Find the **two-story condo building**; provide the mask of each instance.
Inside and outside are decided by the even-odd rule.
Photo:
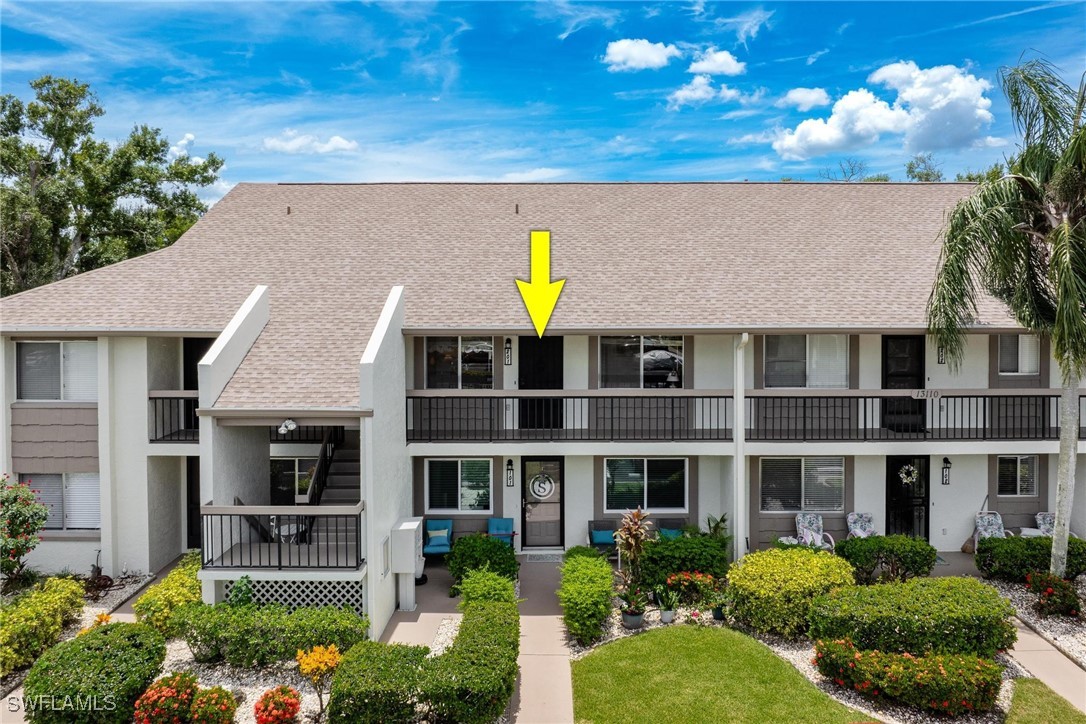
[[[696,524],[726,513],[739,556],[793,532],[796,512],[819,512],[831,534],[843,538],[848,512],[871,512],[880,532],[919,535],[941,550],[956,550],[971,533],[976,510],[998,510],[1009,527],[1033,525],[1034,514],[1054,509],[1060,375],[1046,340],[1024,333],[996,300],[982,299],[960,370],[952,369],[926,333],[925,307],[934,277],[945,213],[972,188],[963,184],[240,184],[168,249],[7,298],[1,304],[0,468],[32,482],[52,508],[44,541],[30,561],[43,569],[86,570],[100,550],[104,571],[156,571],[190,546],[203,548],[205,598],[221,598],[238,576],[251,575],[260,597],[291,603],[334,602],[366,610],[378,635],[398,603],[391,530],[411,515],[452,521],[453,536],[485,528],[490,517],[513,518],[518,551],[552,551],[586,542],[590,521],[613,519],[638,504],[655,516]],[[529,276],[529,231],[552,231],[552,276],[568,280],[544,338],[537,338],[513,280]],[[1086,498],[1080,483],[1071,527],[1086,530]],[[1086,480],[1086,445],[1079,442],[1077,478]],[[905,486],[900,471],[912,465],[918,480]]]

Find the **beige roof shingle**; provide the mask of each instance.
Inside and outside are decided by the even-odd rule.
[[[965,184],[634,183],[626,184],[239,184],[171,248],[4,299],[0,304],[0,329],[6,334],[47,328],[219,332],[257,283],[270,286],[271,321],[216,404],[229,407],[337,407],[358,405],[357,364],[391,286],[405,284],[406,327],[416,330],[458,329],[531,332],[531,324],[512,279],[529,275],[529,229],[552,231],[552,277],[568,280],[548,328],[555,333],[610,329],[740,329],[754,331],[772,328],[921,329],[939,251],[938,238],[947,211],[972,188]],[[1014,324],[998,302],[984,299],[978,322],[1003,327]]]

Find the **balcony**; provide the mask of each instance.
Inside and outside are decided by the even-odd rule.
[[[198,392],[194,390],[149,391],[149,438],[151,443],[194,443],[199,441],[199,420],[196,412],[198,407]]]
[[[407,438],[409,442],[454,441],[727,441],[732,439],[733,400],[729,393],[711,393],[703,391],[673,389],[660,392],[637,390],[596,390],[568,393],[560,391],[523,391],[513,394],[502,391],[481,390],[470,394],[440,390],[409,391],[407,399]]]
[[[202,566],[209,569],[334,570],[356,570],[365,563],[362,540],[364,502],[349,506],[244,506],[201,506],[203,541]]]

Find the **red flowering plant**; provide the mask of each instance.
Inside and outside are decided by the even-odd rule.
[[[196,676],[188,673],[180,672],[160,678],[144,691],[135,704],[134,721],[138,724],[179,724],[190,721],[190,711],[193,699],[198,689]]]
[[[228,724],[232,723],[238,705],[232,693],[221,687],[218,686],[199,691],[194,697],[190,712],[190,721],[194,724]]]
[[[300,695],[294,688],[283,685],[265,691],[254,706],[254,713],[257,724],[289,724],[296,721],[301,706]]]
[[[669,589],[677,592],[682,603],[695,606],[709,604],[713,599],[717,582],[711,574],[705,573],[685,571],[669,575],[666,580],[667,585]]]
[[[1027,589],[1038,595],[1037,610],[1042,616],[1059,615],[1077,617],[1082,607],[1073,584],[1059,577],[1047,572],[1032,572],[1026,576],[1026,585]]]
[[[37,546],[41,539],[39,534],[44,527],[49,515],[49,508],[37,500],[36,491],[26,484],[11,480],[9,474],[0,475],[0,571],[6,580],[19,579],[25,567],[23,558]]]

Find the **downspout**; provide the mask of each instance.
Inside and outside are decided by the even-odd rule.
[[[733,530],[734,534],[735,560],[738,561],[749,549],[749,523],[747,469],[745,450],[746,409],[745,404],[745,349],[751,339],[749,333],[742,333],[735,346],[734,354],[733,387],[734,421],[733,434],[735,449],[733,468],[734,490],[733,494],[734,510]]]

